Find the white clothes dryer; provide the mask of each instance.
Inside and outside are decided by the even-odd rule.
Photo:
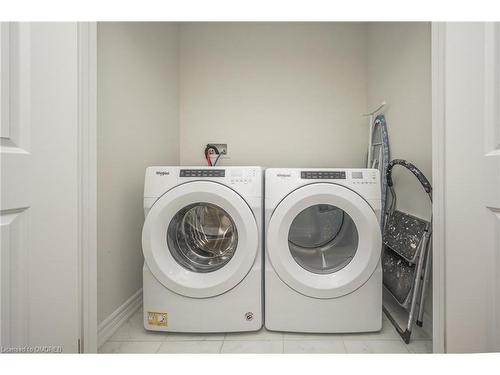
[[[382,326],[382,287],[380,210],[381,206],[380,175],[376,169],[266,169],[265,184],[266,261],[265,266],[265,325],[269,330],[302,332],[335,333],[378,331]]]

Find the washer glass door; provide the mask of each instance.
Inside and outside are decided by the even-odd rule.
[[[182,266],[194,272],[212,272],[219,269],[229,262],[236,250],[238,242],[238,233],[236,225],[230,215],[223,209],[216,205],[205,202],[191,204],[178,211],[172,219],[167,232],[168,247],[175,260]]]
[[[159,282],[169,289],[181,295],[196,298],[205,298],[219,295],[231,289],[243,280],[252,267],[258,253],[260,237],[258,231],[257,222],[252,210],[245,200],[238,193],[226,186],[212,181],[193,181],[175,187],[168,191],[155,202],[146,216],[142,236],[143,251],[146,265]]]

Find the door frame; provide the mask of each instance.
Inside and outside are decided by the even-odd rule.
[[[97,353],[97,347],[97,248],[97,114],[96,110],[97,104],[97,22],[78,22],[78,161],[78,177],[79,181],[78,202],[78,238],[80,281],[79,295],[80,305],[80,338],[79,353]]]
[[[96,108],[97,104],[97,22],[78,22],[78,96],[79,100],[78,117],[79,135],[78,146],[79,164],[78,175],[80,180],[79,203],[79,222],[80,284],[81,340],[80,352],[88,353],[97,352],[97,146],[96,130],[97,126]],[[445,42],[446,22],[431,22],[432,103],[432,168],[434,201],[433,206],[433,330],[433,353],[446,353],[445,330],[445,287],[444,283],[445,267],[445,173],[445,117]]]
[[[445,124],[445,44],[446,22],[432,22],[431,27],[431,34],[432,116],[432,170],[433,192],[433,206],[432,260],[433,322],[433,353],[446,353],[445,330],[445,223],[445,146],[446,141]]]

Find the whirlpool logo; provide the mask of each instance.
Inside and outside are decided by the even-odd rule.
[[[280,177],[291,177],[291,174],[290,173],[286,174],[288,173],[279,173],[275,176]]]
[[[163,176],[168,175],[171,173],[168,171],[156,171],[156,175]]]

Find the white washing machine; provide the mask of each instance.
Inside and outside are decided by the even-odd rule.
[[[379,171],[372,169],[267,169],[265,176],[265,213],[266,235],[265,290],[265,324],[268,329],[281,331],[330,333],[379,331],[382,326],[382,286],[380,213],[381,199]]]
[[[142,242],[145,261],[143,271],[143,295],[144,325],[146,329],[156,331],[191,332],[222,332],[259,330],[262,326],[262,227],[263,175],[260,167],[149,167],[146,172],[144,198],[145,221],[142,236]]]

